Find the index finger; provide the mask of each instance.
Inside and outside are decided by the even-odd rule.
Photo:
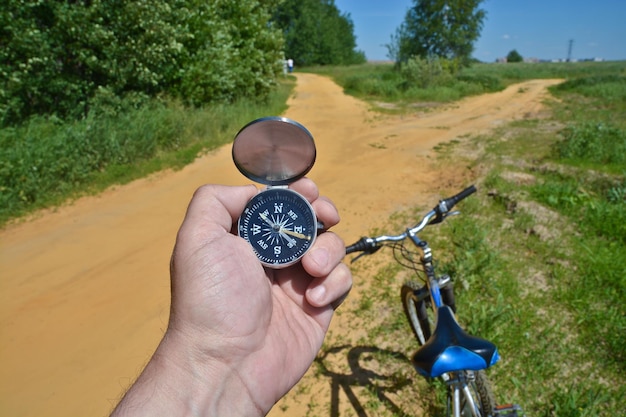
[[[340,217],[336,207],[328,197],[320,196],[318,187],[310,178],[305,177],[289,185],[290,188],[304,196],[312,205],[318,218],[323,223],[325,230],[339,223]]]

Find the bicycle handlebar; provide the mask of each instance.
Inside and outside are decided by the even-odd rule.
[[[415,235],[429,225],[439,223],[443,221],[451,211],[454,206],[464,199],[477,191],[475,186],[471,185],[459,193],[451,197],[442,200],[430,211],[426,214],[416,226],[408,229],[402,234],[391,236],[384,235],[376,237],[363,237],[356,242],[346,247],[346,254],[357,252],[364,252],[364,254],[372,254],[381,248],[384,243],[389,242],[398,242],[403,240],[410,235]]]

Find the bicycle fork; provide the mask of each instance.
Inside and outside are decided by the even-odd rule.
[[[443,275],[437,279],[432,262],[432,254],[427,242],[422,240],[416,235],[409,232],[408,235],[411,240],[420,250],[422,255],[420,260],[422,264],[428,285],[421,289],[425,292],[420,292],[415,294],[418,300],[422,299],[426,299],[426,291],[429,292],[430,299],[433,304],[435,310],[443,305],[448,305],[455,314],[456,310],[452,281],[450,275]]]

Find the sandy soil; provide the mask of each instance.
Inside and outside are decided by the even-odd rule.
[[[175,172],[165,172],[86,198],[0,231],[0,416],[95,416],[108,414],[126,387],[133,381],[155,348],[168,321],[169,297],[168,263],[175,236],[192,193],[202,183],[244,184],[248,182],[233,166],[228,145]],[[343,94],[339,87],[324,77],[298,73],[298,84],[285,115],[305,125],[314,135],[318,149],[317,163],[309,175],[317,182],[322,193],[332,198],[340,210],[343,222],[334,230],[350,243],[399,208],[436,200],[440,187],[458,188],[471,180],[463,167],[443,167],[433,164],[432,149],[436,144],[484,131],[512,119],[523,118],[539,112],[546,87],[557,80],[536,80],[509,87],[503,92],[467,99],[433,112],[403,116],[381,116],[369,110],[366,104]],[[288,415],[304,415],[291,407]],[[281,415],[277,408],[271,413]]]

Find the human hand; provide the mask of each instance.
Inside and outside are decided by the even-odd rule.
[[[229,187],[212,185],[200,188],[194,195],[178,235],[171,262],[172,302],[168,329],[157,351],[139,379],[126,396],[116,411],[125,409],[125,401],[136,414],[140,408],[149,415],[149,410],[167,411],[184,410],[203,415],[264,415],[304,374],[314,359],[322,343],[334,311],[351,287],[351,276],[348,268],[340,262],[345,254],[343,241],[331,232],[322,233],[300,263],[281,270],[263,269],[247,242],[233,234],[234,225],[249,199],[257,193],[256,187]],[[290,186],[310,201],[319,219],[329,228],[339,221],[337,210],[329,200],[319,196],[316,185],[308,179],[301,179]],[[142,401],[140,406],[133,398]]]

